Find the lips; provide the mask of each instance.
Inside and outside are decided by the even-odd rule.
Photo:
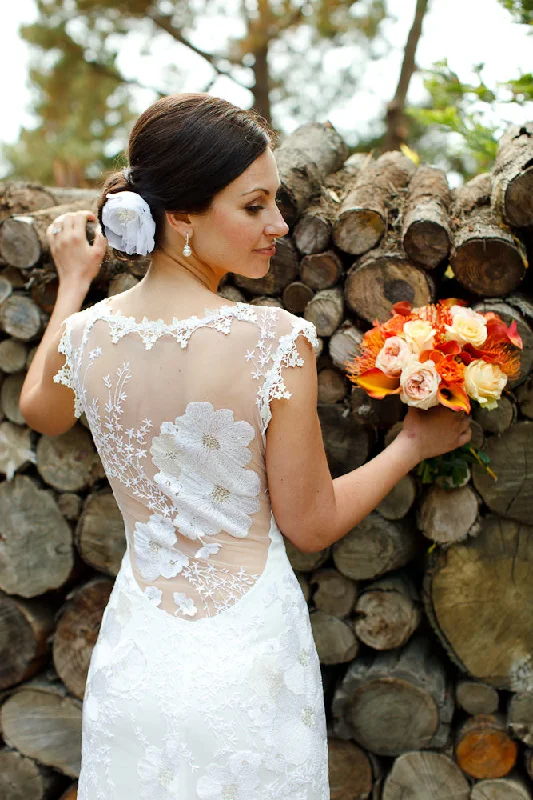
[[[265,255],[272,256],[276,253],[276,249],[275,245],[269,246],[271,247],[260,249],[254,250],[256,253]]]

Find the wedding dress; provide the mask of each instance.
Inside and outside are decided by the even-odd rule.
[[[328,800],[327,743],[321,679],[306,603],[288,561],[282,537],[270,506],[265,467],[265,434],[271,415],[270,400],[290,397],[283,380],[286,369],[304,364],[294,344],[300,335],[316,346],[315,326],[279,308],[229,304],[185,320],[136,320],[115,310],[109,298],[67,318],[59,349],[67,360],[54,379],[74,389],[76,417],[85,412],[100,458],[124,519],[127,546],[92,655],[83,707],[82,767],[78,786],[78,800]]]

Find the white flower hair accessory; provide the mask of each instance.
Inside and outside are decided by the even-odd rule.
[[[146,255],[154,250],[155,244],[154,238],[156,226],[149,207],[145,200],[137,193],[129,191],[123,191],[108,195],[102,210],[102,220],[104,227],[104,233],[112,247],[130,255],[135,254]]]

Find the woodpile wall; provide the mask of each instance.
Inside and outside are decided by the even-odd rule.
[[[287,542],[288,553],[308,602],[323,674],[330,738],[331,799],[436,800],[523,800],[533,797],[533,471],[533,285],[526,266],[533,253],[533,123],[511,128],[503,138],[493,170],[452,192],[440,170],[415,164],[399,152],[351,156],[331,125],[308,124],[286,139],[276,153],[282,181],[280,204],[292,231],[280,244],[269,273],[259,281],[231,275],[219,291],[227,299],[282,306],[314,322],[318,330],[319,414],[332,475],[337,476],[366,462],[398,433],[404,410],[397,396],[374,402],[346,379],[345,362],[374,318],[386,320],[392,303],[406,299],[418,306],[441,297],[460,296],[482,310],[497,310],[506,321],[516,320],[524,345],[521,373],[493,412],[474,410],[473,443],[489,452],[498,482],[476,469],[461,488],[423,487],[408,475],[361,524],[327,551],[304,555]],[[0,470],[5,479],[0,488],[0,797],[7,799],[75,798],[79,768],[81,705],[90,655],[125,545],[121,519],[84,421],[59,437],[40,436],[26,428],[17,406],[24,374],[54,304],[57,282],[44,236],[46,225],[62,211],[94,205],[96,193],[8,183],[0,185]],[[148,263],[117,261],[110,253],[87,299],[88,304],[133,286],[143,275]]]

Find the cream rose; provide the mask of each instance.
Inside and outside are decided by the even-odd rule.
[[[434,342],[434,336],[436,331],[428,321],[416,319],[404,323],[403,334],[407,342],[411,345],[414,352],[422,352],[423,350],[432,349]]]
[[[403,370],[400,376],[400,383],[401,389],[400,396],[401,400],[409,405],[425,410],[438,404],[438,399],[437,394],[440,381],[440,377],[437,372],[435,363],[429,359],[421,364],[414,355]]]
[[[480,347],[485,341],[487,337],[487,322],[485,317],[469,308],[458,306],[452,306],[450,310],[453,318],[452,325],[446,325],[447,334],[447,338],[456,341],[461,345],[469,343],[476,347]]]
[[[479,359],[471,362],[466,368],[464,374],[465,390],[470,397],[478,402],[485,408],[489,410],[496,408],[498,400],[507,382],[507,377],[502,371],[498,365],[485,362]]]
[[[399,375],[413,354],[411,347],[406,341],[398,336],[394,336],[387,339],[376,359],[376,367],[383,371],[385,374],[395,376]]]

